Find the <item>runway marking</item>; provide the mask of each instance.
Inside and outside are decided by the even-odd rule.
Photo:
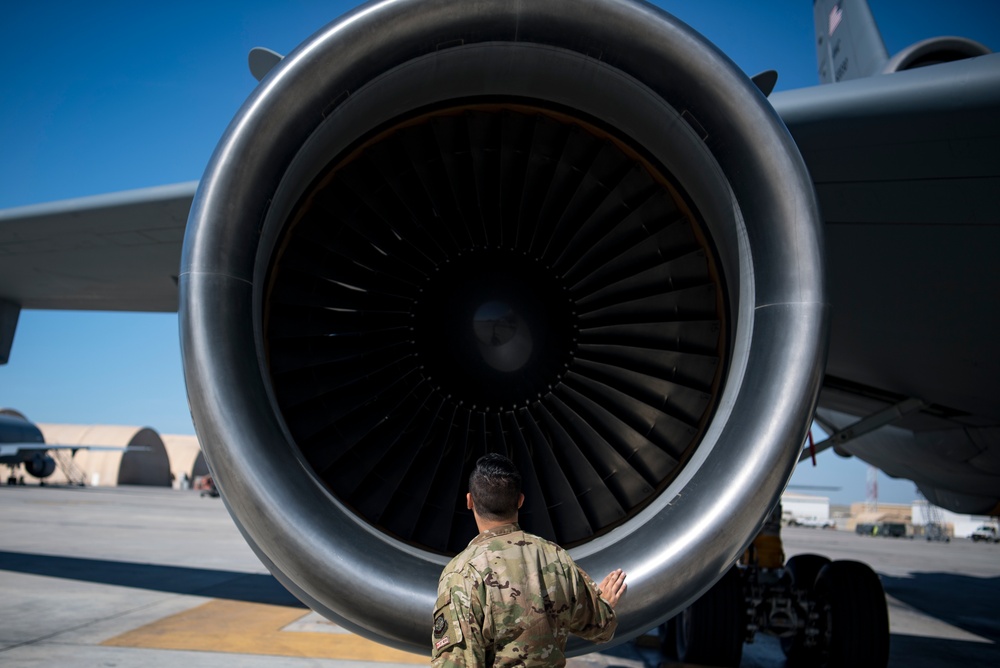
[[[311,658],[322,658],[393,663],[426,664],[429,658],[389,648],[351,633],[291,631],[282,630],[311,613],[300,608],[225,600],[213,600],[190,610],[169,616],[105,641],[101,645],[122,647],[203,651]]]

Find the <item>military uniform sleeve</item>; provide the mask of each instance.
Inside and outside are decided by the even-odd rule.
[[[572,632],[577,635],[592,642],[601,643],[610,641],[617,627],[617,620],[613,608],[600,595],[598,587],[588,575],[580,568],[576,566],[577,584],[577,605],[574,611]]]
[[[432,666],[443,668],[485,666],[485,644],[482,631],[483,621],[483,598],[480,589],[482,582],[474,572],[454,572],[444,573],[439,581],[438,596],[435,606],[432,630]]]

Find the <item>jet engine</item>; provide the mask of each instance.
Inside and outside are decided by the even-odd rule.
[[[883,73],[891,73],[909,70],[937,64],[957,61],[989,54],[991,50],[983,44],[967,38],[957,37],[935,37],[913,44],[904,49],[891,58],[882,69]]]
[[[364,4],[322,29],[273,67],[238,113],[215,150],[191,207],[180,276],[182,349],[190,402],[200,441],[226,504],[249,544],[278,579],[307,605],[355,632],[403,649],[426,653],[438,573],[477,531],[464,502],[468,472],[480,454],[508,453],[525,475],[522,527],[566,545],[580,565],[597,578],[619,566],[629,573],[630,589],[619,609],[619,642],[672,617],[723,575],[756,533],[790,476],[811,418],[822,374],[827,327],[821,231],[812,184],[793,141],[764,96],[731,61],[680,21],[651,6],[622,0],[396,0]]]
[[[35,452],[32,457],[23,462],[25,470],[28,474],[36,478],[41,479],[47,478],[55,472],[56,466],[56,461],[52,457],[41,452]]]

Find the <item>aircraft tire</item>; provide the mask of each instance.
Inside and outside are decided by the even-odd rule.
[[[733,567],[710,589],[674,619],[676,659],[681,663],[736,667],[740,664],[746,631],[745,602],[739,568]]]
[[[854,666],[864,666],[879,668],[887,666],[889,655],[889,631],[887,607],[883,588],[877,574],[866,564],[853,561],[834,561],[822,568],[817,577],[815,586],[818,602],[825,612],[821,617],[821,623],[825,630],[824,652],[826,660],[825,665],[831,668]]]
[[[807,592],[810,598],[814,597],[816,579],[821,569],[831,563],[830,559],[824,556],[813,554],[800,554],[787,559],[785,566],[786,571],[791,575],[794,586]],[[819,647],[806,647],[804,635],[801,631],[792,636],[780,638],[781,648],[791,666],[805,666],[816,665],[819,652]]]

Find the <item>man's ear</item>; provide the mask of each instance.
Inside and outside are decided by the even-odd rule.
[[[472,498],[471,493],[467,493],[466,497],[467,503],[467,507],[469,510],[473,510],[474,506]]]
[[[519,496],[517,507],[520,509],[523,503],[525,498],[523,493],[522,492]]]

